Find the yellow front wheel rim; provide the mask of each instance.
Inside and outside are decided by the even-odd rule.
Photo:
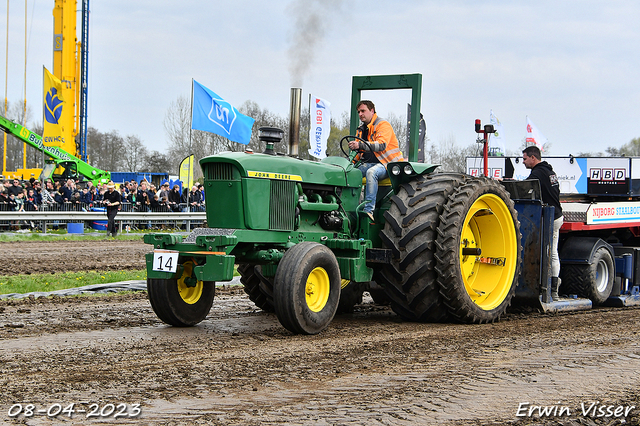
[[[183,264],[183,273],[177,282],[179,294],[183,301],[188,304],[194,304],[200,300],[203,292],[203,281],[198,280],[194,287],[192,284],[190,287],[186,281],[190,280],[193,272],[193,261],[188,261]]]
[[[330,288],[330,280],[325,268],[317,267],[312,270],[307,279],[305,287],[305,297],[308,308],[314,312],[320,312],[325,306],[329,298]]]
[[[495,194],[483,194],[473,203],[466,216],[461,234],[460,245],[460,263],[461,273],[467,293],[475,304],[484,310],[491,310],[501,305],[510,292],[518,260],[518,246],[517,235],[511,211],[503,200]],[[479,254],[469,254],[475,250],[479,249]]]

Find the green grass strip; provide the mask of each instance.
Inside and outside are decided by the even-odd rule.
[[[0,277],[0,294],[42,292],[46,292],[84,286],[88,285],[110,283],[133,280],[146,280],[146,270],[132,271],[107,271],[101,272],[97,271],[75,272],[71,272],[52,274],[37,274],[5,276]]]

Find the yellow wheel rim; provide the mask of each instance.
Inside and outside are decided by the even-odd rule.
[[[460,268],[466,291],[475,304],[484,310],[491,310],[499,306],[509,294],[513,281],[518,261],[518,244],[516,230],[510,210],[501,198],[493,194],[484,194],[473,203],[465,219],[461,234],[460,247]],[[480,249],[480,255],[470,254],[474,249]]]
[[[202,295],[203,289],[203,281],[198,280],[195,286],[188,286],[187,281],[192,275],[194,266],[192,261],[188,261],[183,264],[183,273],[181,277],[177,280],[178,289],[180,296],[185,303],[190,304],[194,304],[199,301]]]
[[[326,270],[320,267],[317,267],[312,270],[307,279],[305,290],[305,297],[308,308],[314,312],[320,312],[325,306],[328,300],[330,292],[330,280]]]

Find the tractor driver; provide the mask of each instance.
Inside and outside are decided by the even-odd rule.
[[[349,141],[349,149],[364,151],[355,156],[355,161],[361,160],[362,162],[358,168],[366,178],[365,197],[366,203],[363,210],[372,222],[374,221],[373,213],[375,205],[379,181],[388,177],[387,170],[387,164],[392,162],[403,161],[397,138],[390,124],[376,115],[375,104],[368,100],[362,100],[356,106],[359,117],[362,123],[356,132],[356,136],[368,141],[368,145],[358,140]]]

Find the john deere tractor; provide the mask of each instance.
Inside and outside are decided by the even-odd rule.
[[[172,326],[193,326],[208,316],[214,298],[216,282],[232,280],[236,264],[245,292],[260,309],[275,312],[281,324],[293,333],[316,334],[327,327],[338,310],[349,310],[366,289],[388,303],[397,314],[406,320],[431,322],[452,321],[479,323],[495,321],[504,313],[514,295],[521,263],[520,230],[516,212],[508,194],[497,181],[452,173],[435,173],[437,166],[412,161],[391,163],[388,167],[389,180],[380,184],[373,222],[363,213],[361,196],[363,179],[347,143],[356,136],[347,136],[340,142],[345,157],[329,157],[317,162],[274,153],[270,146],[282,140],[284,131],[273,128],[260,128],[261,139],[267,143],[267,153],[238,152],[215,155],[201,159],[207,201],[206,208],[208,228],[197,229],[185,238],[177,234],[148,234],[143,239],[155,249],[146,255],[149,299],[157,316]],[[408,158],[417,157],[417,129],[421,75],[354,77],[353,111],[361,90],[381,88],[407,88],[413,91],[412,137]],[[352,134],[358,121],[352,120]]]

